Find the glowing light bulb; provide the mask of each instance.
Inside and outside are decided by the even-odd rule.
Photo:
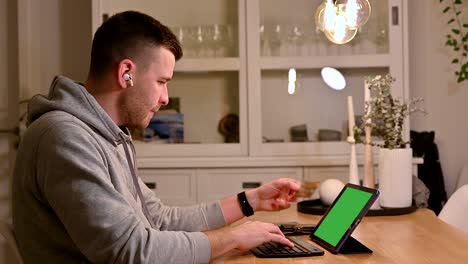
[[[315,16],[315,20],[316,28],[321,31],[323,31],[325,27],[324,13],[326,4],[326,2],[322,2],[324,3],[320,4],[316,11]]]
[[[346,33],[346,20],[344,14],[341,14],[336,17],[334,31],[334,39],[341,42],[344,38]]]
[[[328,39],[334,43],[339,44],[343,44],[348,42],[352,40],[356,34],[357,32],[357,28],[348,28],[344,10],[345,6],[344,4],[339,4],[338,6],[338,10],[337,15],[335,19],[334,27],[330,30],[325,29],[324,31],[325,35]]]
[[[324,10],[326,3],[324,2],[318,6],[315,13],[315,24],[317,29],[323,31],[323,16],[322,14]]]
[[[357,27],[358,7],[356,1],[357,0],[348,0],[347,4],[346,5],[345,13],[347,25],[348,27],[353,28]]]
[[[294,94],[296,86],[296,70],[294,68],[290,68],[288,74],[288,93],[290,94]]]
[[[296,80],[296,70],[294,68],[290,68],[288,72],[288,81],[291,82],[295,82]]]
[[[358,28],[364,25],[368,20],[371,14],[371,6],[368,0],[337,0],[335,4],[337,6],[341,4],[344,5],[344,9],[348,27],[354,28]]]
[[[327,31],[326,29],[324,32],[325,36],[332,42],[336,44],[343,44],[347,43],[352,40],[355,36],[357,32],[358,28],[352,29],[348,27],[344,27],[346,28],[340,32],[336,32],[336,30]],[[337,29],[340,30],[342,29]]]
[[[291,94],[291,95],[295,93],[295,83],[293,82],[289,82],[288,85],[288,93]]]
[[[332,2],[331,4],[331,0],[328,0],[325,6],[324,15],[325,26],[325,30],[331,30],[334,26],[336,18],[336,7]]]
[[[358,28],[366,24],[370,17],[371,13],[371,6],[368,0],[356,0],[357,6],[357,11],[356,27],[358,27]]]
[[[331,88],[335,90],[343,90],[346,86],[346,81],[342,73],[336,69],[335,68],[327,67],[323,67],[321,71],[321,75],[324,82]]]
[[[320,30],[322,31],[326,29],[332,29],[334,25],[334,21],[336,16],[336,7],[332,2],[331,0],[327,0],[327,1],[320,4],[316,11],[315,15],[315,19],[316,27]]]
[[[317,29],[321,30],[330,41],[337,44],[343,44],[352,40],[356,34],[358,29],[368,21],[371,11],[369,0],[326,0],[326,2],[322,2],[316,10],[315,19]]]

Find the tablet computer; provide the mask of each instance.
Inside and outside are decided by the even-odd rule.
[[[318,223],[314,230],[310,236],[312,240],[332,253],[371,253],[372,251],[350,236],[379,195],[379,190],[368,188],[348,183],[343,188],[337,197]]]

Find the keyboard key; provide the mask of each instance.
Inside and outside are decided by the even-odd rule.
[[[254,255],[261,258],[284,258],[297,257],[316,256],[323,255],[324,251],[316,247],[310,243],[301,238],[297,237],[286,237],[296,245],[292,248],[275,242],[269,242],[259,246],[251,250]]]

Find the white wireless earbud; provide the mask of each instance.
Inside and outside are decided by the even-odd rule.
[[[130,86],[133,87],[133,82],[132,77],[129,73],[125,73],[123,76],[123,78],[125,81],[129,81]]]

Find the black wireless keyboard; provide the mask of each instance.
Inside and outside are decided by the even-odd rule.
[[[275,242],[269,242],[261,245],[251,250],[251,251],[256,257],[263,258],[288,258],[297,257],[318,256],[323,255],[324,251],[316,247],[302,238],[290,236],[292,237],[286,237],[295,244],[295,247],[291,248]]]

